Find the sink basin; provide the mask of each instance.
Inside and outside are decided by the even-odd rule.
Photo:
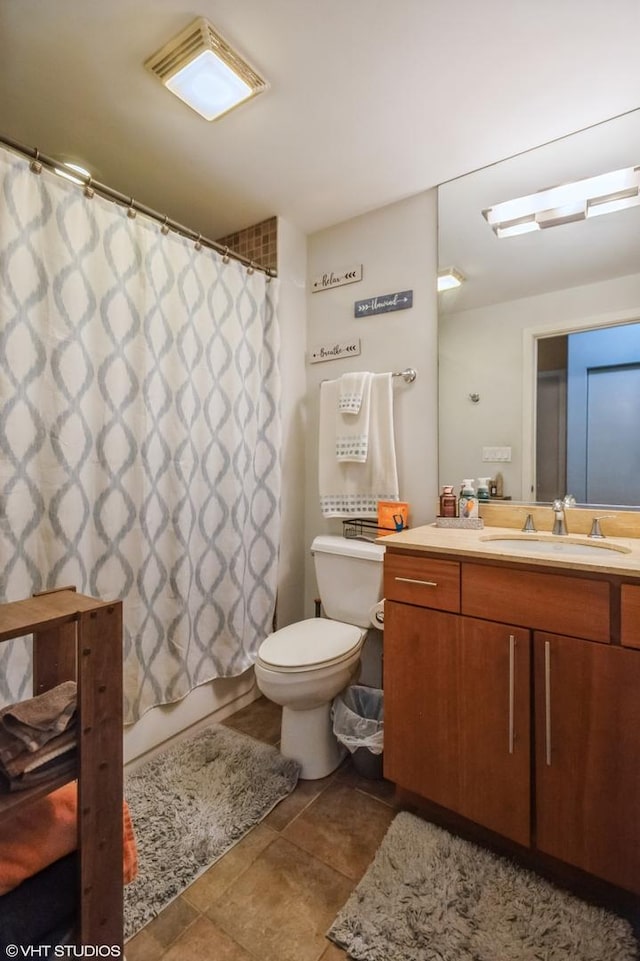
[[[485,535],[479,539],[484,543],[490,542],[492,546],[502,551],[517,553],[524,551],[551,556],[563,554],[601,556],[604,552],[628,554],[632,551],[626,546],[597,542],[590,543],[563,535],[538,536],[527,534],[515,534],[513,535]]]

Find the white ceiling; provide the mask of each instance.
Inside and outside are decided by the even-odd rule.
[[[0,0],[0,132],[48,154],[81,161],[99,180],[213,239],[278,213],[308,233],[415,193],[484,165],[640,106],[639,60],[640,4],[633,0],[394,0],[202,0],[195,7],[192,0]],[[270,81],[270,90],[216,123],[207,123],[169,93],[142,67],[145,59],[197,16],[205,16]]]

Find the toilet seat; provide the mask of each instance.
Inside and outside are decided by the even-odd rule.
[[[310,618],[283,628],[268,636],[262,643],[258,652],[258,663],[266,669],[281,672],[302,672],[331,666],[349,658],[358,650],[367,631],[357,626],[323,618]]]

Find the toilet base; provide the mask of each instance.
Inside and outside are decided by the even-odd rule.
[[[284,757],[294,759],[301,765],[300,778],[313,780],[323,778],[335,770],[346,755],[346,750],[337,740],[333,732],[331,716],[331,701],[311,709],[299,710],[283,707],[282,718],[280,751]]]

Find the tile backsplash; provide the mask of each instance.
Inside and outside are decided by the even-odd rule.
[[[228,247],[234,252],[263,267],[270,268],[277,272],[277,217],[274,216],[257,224],[217,239],[218,243]]]
[[[640,510],[620,510],[594,507],[588,508],[576,507],[566,509],[566,522],[569,534],[589,534],[594,517],[607,518],[602,520],[602,531],[607,536],[616,537],[640,537]],[[535,526],[540,533],[550,532],[553,527],[554,514],[551,506],[516,504],[481,503],[478,508],[486,526],[507,527],[521,529],[529,513],[533,516]]]

